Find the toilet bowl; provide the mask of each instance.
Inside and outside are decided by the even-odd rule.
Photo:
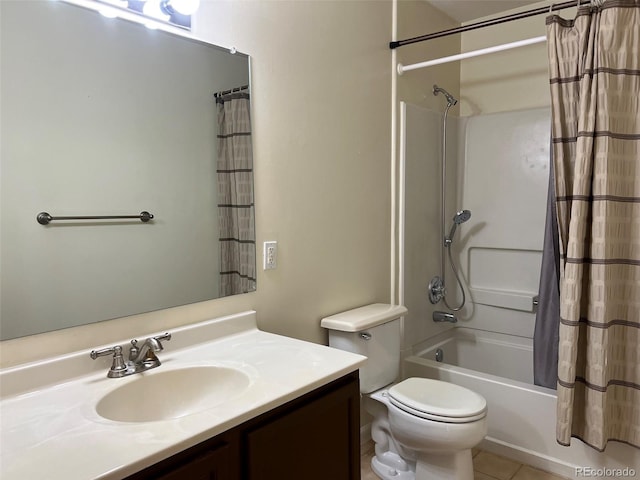
[[[375,446],[375,455],[372,460],[372,470],[384,480],[473,480],[473,471],[471,449],[483,439],[487,432],[487,406],[484,398],[469,389],[443,381],[421,378],[410,378],[394,384],[399,372],[400,352],[400,316],[407,312],[406,307],[381,304],[373,304],[323,319],[321,325],[329,330],[329,346],[362,354],[369,358],[360,371],[361,389],[364,407],[373,417],[371,433]]]
[[[387,389],[382,389],[370,395],[371,399],[384,405],[386,409],[388,432],[396,443],[396,451],[407,460],[407,470],[404,477],[410,479],[473,480],[473,473],[471,449],[483,439],[487,432],[486,411],[486,402],[483,397],[468,389],[452,384],[436,380],[417,378],[410,378]],[[374,470],[382,479],[398,479],[402,471],[385,460],[389,457],[384,455],[372,464]],[[375,413],[379,416],[385,414],[378,409]]]

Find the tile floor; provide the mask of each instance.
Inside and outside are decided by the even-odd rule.
[[[489,452],[474,449],[473,456],[475,480],[564,480],[564,478],[532,467]],[[370,462],[373,455],[373,443],[370,442],[362,446],[361,465],[361,480],[380,480],[371,469]]]

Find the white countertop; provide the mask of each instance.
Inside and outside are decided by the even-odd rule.
[[[255,312],[244,313],[171,330],[173,338],[158,355],[163,364],[156,369],[118,379],[107,378],[106,373],[111,363],[111,357],[93,362],[86,351],[1,371],[2,399],[0,403],[0,479],[5,480],[47,479],[120,479],[216,435],[358,369],[366,361],[365,357],[319,345],[261,331],[256,328]],[[171,420],[135,423],[116,422],[102,418],[95,412],[95,405],[105,394],[143,375],[174,369],[201,365],[228,366],[244,372],[250,379],[250,386],[239,395],[209,409]],[[143,402],[145,393],[141,390],[133,402]],[[125,347],[129,339],[118,343]]]

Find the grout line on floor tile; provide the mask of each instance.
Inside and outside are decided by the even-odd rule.
[[[517,473],[521,471],[524,466],[525,465],[521,463],[518,468],[513,474],[510,478],[510,480],[511,480],[516,477]]]
[[[492,475],[488,474],[478,471],[474,470],[474,474],[477,473],[478,473],[486,477],[497,480],[501,480],[500,479]]]

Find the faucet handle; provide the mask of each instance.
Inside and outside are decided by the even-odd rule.
[[[92,350],[90,353],[90,357],[94,360],[101,356],[105,356],[113,354],[113,360],[112,365],[107,375],[110,378],[117,378],[125,376],[127,371],[127,367],[122,354],[122,346],[115,346],[99,350]]]
[[[95,361],[98,357],[105,356],[113,354],[115,356],[114,357],[122,353],[122,347],[120,346],[113,346],[115,347],[111,347],[99,350],[92,350],[90,353],[90,357]]]

